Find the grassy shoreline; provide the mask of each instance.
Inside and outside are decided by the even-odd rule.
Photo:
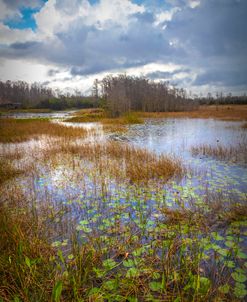
[[[131,112],[120,117],[116,118],[109,118],[106,113],[101,109],[91,109],[81,110],[76,112],[75,116],[66,119],[67,122],[81,123],[86,122],[100,122],[104,124],[134,124],[143,123],[144,118],[212,118],[224,120],[241,121],[247,120],[247,105],[220,105],[218,106],[212,105],[210,106],[200,106],[198,110],[189,111],[171,112]]]

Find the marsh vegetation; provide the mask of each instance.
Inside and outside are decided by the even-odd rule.
[[[243,127],[243,122],[230,122],[208,119],[163,117],[159,119],[137,114],[110,119],[104,116],[101,110],[78,112],[65,122],[45,119],[0,119],[0,247],[0,301],[172,301],[244,301],[247,295],[246,282],[247,255],[246,250],[247,219],[246,192],[247,183],[246,162],[232,161],[232,157],[246,156],[246,131]],[[92,127],[87,127],[89,121],[94,122]],[[224,148],[219,146],[229,146],[230,142],[232,147]]]

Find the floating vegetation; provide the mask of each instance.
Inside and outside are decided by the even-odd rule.
[[[28,134],[25,139],[36,138],[20,144],[2,143],[0,150],[0,156],[14,168],[26,173],[13,176],[11,181],[6,180],[0,184],[0,301],[135,301],[244,301],[247,295],[246,282],[247,255],[246,250],[247,220],[247,200],[246,189],[247,179],[244,167],[205,159],[208,169],[204,168],[202,159],[194,159],[192,170],[189,163],[170,155],[162,153],[158,154],[136,146],[127,141],[123,142],[115,142],[107,139],[99,141],[97,136],[82,128],[68,127],[68,131],[57,133],[58,129],[50,134],[37,130],[36,121],[23,123],[34,123],[36,133]],[[17,134],[27,135],[18,124],[14,123]],[[45,125],[47,121],[43,121],[39,125]]]

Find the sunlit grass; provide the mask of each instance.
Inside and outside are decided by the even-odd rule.
[[[2,118],[0,121],[0,142],[6,143],[11,142],[20,142],[28,140],[32,138],[39,138],[40,135],[45,135],[61,137],[82,137],[86,134],[86,130],[77,128],[71,128],[64,125],[53,123],[46,119],[10,119]]]

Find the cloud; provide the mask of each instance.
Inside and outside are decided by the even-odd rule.
[[[208,71],[198,75],[195,80],[193,84],[198,86],[203,85],[210,85],[210,84],[222,86],[226,85],[227,86],[239,86],[246,85],[247,74],[247,70],[240,70],[232,71],[232,70],[221,72],[223,71],[215,70],[212,70]]]
[[[22,7],[26,7],[35,8],[39,7],[45,2],[41,0],[17,0],[19,1],[13,0],[3,0],[0,2],[3,2],[8,8],[13,9],[14,9]]]
[[[11,29],[3,24],[0,23],[0,40],[2,44],[8,45],[19,42],[20,41],[25,42],[34,40],[36,37],[35,33],[30,29],[21,30],[19,29]]]
[[[35,32],[27,29],[11,29],[0,23],[0,59],[5,60],[20,60],[35,64],[51,65],[50,71],[46,67],[46,76],[51,77],[48,83],[70,82],[73,87],[83,79],[87,82],[94,77],[99,77],[109,72],[122,72],[144,74],[153,79],[161,79],[168,78],[182,85],[202,87],[209,85],[218,85],[222,87],[232,85],[239,87],[244,85],[247,72],[247,36],[245,12],[247,11],[247,0],[158,0],[154,1],[106,0],[91,1],[79,0],[20,1],[0,1],[0,10],[4,7],[5,13],[1,17],[20,14],[20,7],[31,6],[40,10],[32,15],[37,25]],[[163,66],[176,66],[176,69],[168,70]],[[3,73],[0,69],[0,78]]]
[[[185,78],[189,76],[191,71],[189,68],[178,68],[178,69],[171,71],[162,71],[158,70],[153,72],[147,73],[146,76],[147,77],[154,80],[166,80],[170,81],[170,80],[174,81],[180,79],[180,80]]]

